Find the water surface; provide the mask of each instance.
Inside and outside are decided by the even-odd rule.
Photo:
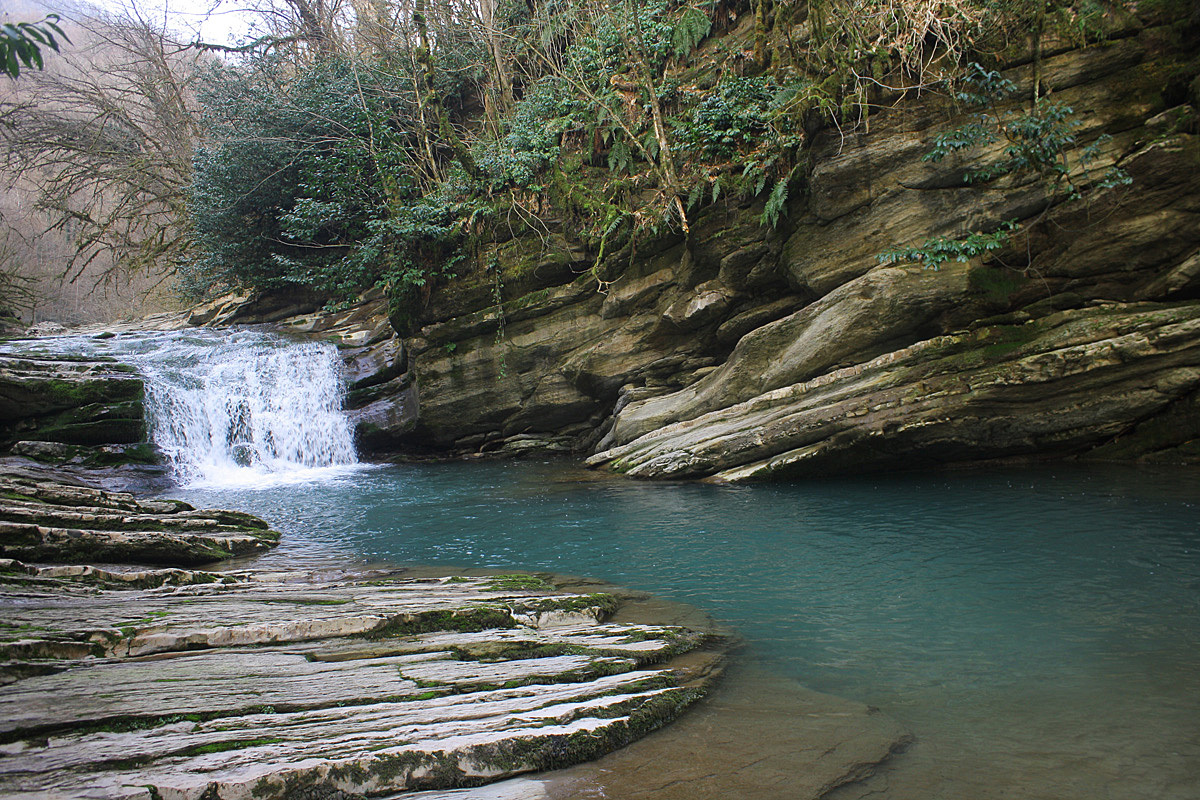
[[[750,656],[812,688],[873,704],[910,727],[919,743],[868,789],[890,797],[1196,798],[1200,791],[1200,470],[1113,467],[1066,467],[874,477],[778,486],[733,487],[629,482],[553,462],[364,467],[322,481],[255,490],[191,489],[172,493],[198,505],[229,506],[261,514],[286,533],[282,546],[256,563],[265,566],[373,562],[541,570],[602,578],[695,605],[737,626],[749,641]]]

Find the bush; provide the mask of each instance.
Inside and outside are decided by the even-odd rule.
[[[182,268],[186,282],[203,289],[231,286],[263,289],[298,284],[335,299],[345,299],[380,282],[399,297],[448,272],[448,256],[461,236],[464,205],[422,187],[413,156],[421,145],[413,106],[403,92],[381,82],[376,74],[344,59],[332,59],[295,70],[281,60],[261,56],[239,67],[217,67],[207,78],[201,97],[210,142],[197,152],[190,205],[200,256]]]
[[[746,142],[751,142],[766,133],[769,128],[772,112],[772,101],[778,89],[773,80],[767,77],[750,78],[737,77],[726,80],[717,91],[706,97],[692,110],[689,120],[676,130],[677,150],[691,151],[710,158],[728,158]]]

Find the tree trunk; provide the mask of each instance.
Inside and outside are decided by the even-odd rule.
[[[635,66],[642,83],[642,87],[648,96],[651,110],[653,130],[659,148],[658,161],[668,193],[677,212],[685,234],[690,234],[690,228],[685,207],[680,196],[680,184],[675,167],[670,141],[667,135],[661,104],[658,95],[656,85],[647,62],[647,50],[641,25],[639,3],[635,0],[632,5],[635,37]]]
[[[768,48],[770,28],[769,22],[770,0],[757,0],[755,11],[755,35],[754,60],[758,67],[763,70],[767,69],[770,64],[770,52]]]
[[[414,6],[413,21],[417,29],[419,41],[416,57],[422,76],[422,86],[423,104],[430,112],[437,124],[439,135],[451,149],[455,157],[469,176],[477,178],[481,173],[470,152],[450,122],[447,113],[436,92],[434,79],[435,71],[432,52],[429,40],[426,13],[426,0],[415,0]]]

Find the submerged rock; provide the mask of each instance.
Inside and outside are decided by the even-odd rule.
[[[564,766],[603,755],[663,726],[703,695],[719,673],[723,647],[713,631],[603,621],[623,600],[611,594],[569,594],[531,576],[407,579],[402,573],[190,573],[177,570],[122,574],[87,568],[40,568],[0,561],[0,603],[5,621],[0,640],[7,685],[0,697],[0,792],[15,798],[210,798],[358,797],[410,790],[472,786],[530,771]]]

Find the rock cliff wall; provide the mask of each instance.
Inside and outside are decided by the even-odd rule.
[[[619,253],[602,267],[566,227],[493,245],[474,272],[434,292],[413,331],[403,338],[389,334],[382,297],[339,315],[293,315],[281,327],[338,338],[346,345],[351,381],[350,403],[366,451],[479,452],[570,451],[589,455],[591,464],[643,477],[712,477],[735,480],[1009,457],[1086,457],[1194,462],[1200,459],[1200,72],[1196,21],[1167,19],[1131,24],[1102,45],[1047,47],[1039,69],[1041,93],[1073,109],[1079,147],[1102,135],[1088,171],[1120,166],[1133,183],[1091,192],[1081,199],[1020,174],[972,184],[967,172],[1003,158],[1003,141],[967,159],[922,160],[937,138],[970,118],[938,96],[904,97],[855,132],[823,131],[812,143],[809,171],[778,230],[760,226],[755,204],[723,200],[704,208],[693,222],[691,239],[669,238]],[[993,227],[996,220],[1015,220],[1025,231],[1002,250],[936,268],[879,262],[882,251]],[[1025,99],[1032,93],[1034,65],[1015,55],[1005,73]],[[1074,157],[1072,179],[1088,181]]]

